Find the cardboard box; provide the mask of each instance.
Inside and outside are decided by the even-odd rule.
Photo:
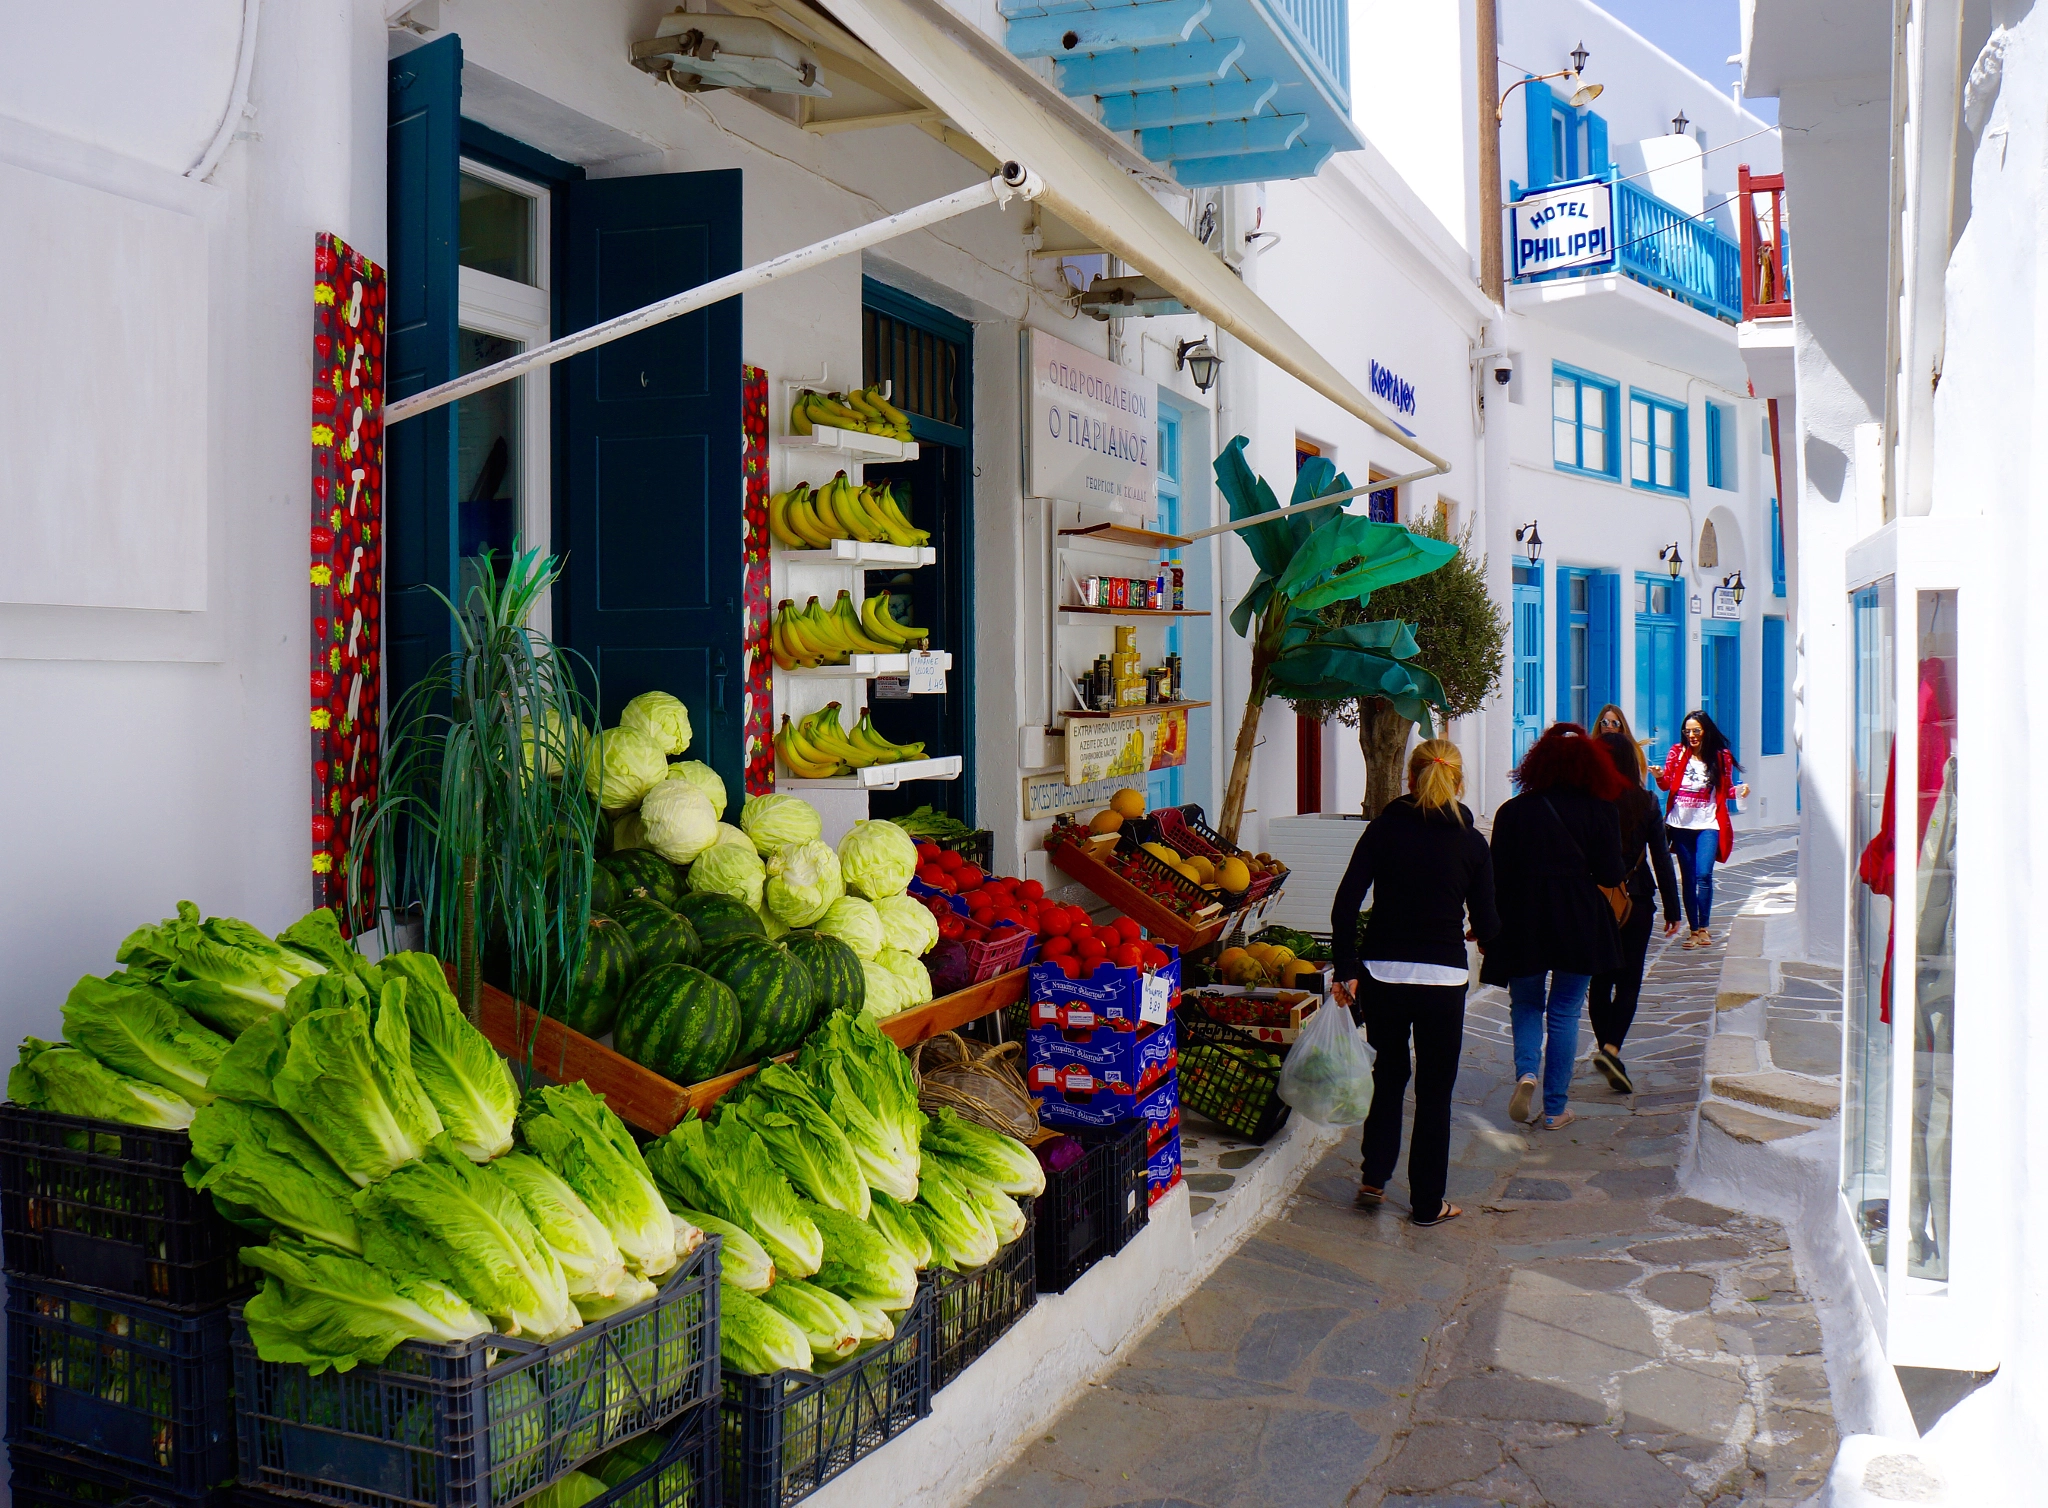
[[[1028,1092],[1041,1100],[1040,1119],[1043,1124],[1062,1129],[1076,1127],[1104,1127],[1140,1118],[1147,1123],[1148,1146],[1156,1146],[1179,1129],[1178,1078],[1170,1074],[1149,1087],[1111,1084],[1094,1077],[1087,1069],[1076,1065],[1030,1065],[1026,1073]]]
[[[1158,1025],[1099,1015],[1091,1007],[1046,1001],[1030,1005],[1025,1057],[1030,1065],[1080,1066],[1107,1083],[1131,1083],[1143,1088],[1177,1069],[1177,1034],[1172,1017]]]
[[[1285,1046],[1292,1043],[1320,1006],[1322,998],[1314,993],[1274,988],[1252,988],[1222,985],[1205,985],[1183,998],[1191,1009],[1262,1043]],[[1256,1013],[1267,1020],[1235,1020],[1208,1010],[1203,1002],[1210,999],[1240,999],[1262,1008]]]
[[[1148,977],[1141,969],[1121,967],[1105,960],[1090,973],[1072,980],[1055,963],[1042,960],[1032,965],[1029,976],[1028,1001],[1090,1007],[1104,1018],[1120,1018],[1134,1023],[1143,1019],[1147,978],[1164,981],[1164,1009],[1167,1015],[1179,1006],[1181,995],[1181,957],[1178,948],[1154,940],[1154,944],[1169,956],[1168,964]],[[1154,1018],[1163,1019],[1155,1009]]]
[[[1182,1179],[1182,1158],[1180,1137],[1177,1129],[1159,1145],[1148,1153],[1147,1166],[1148,1204],[1155,1204]]]

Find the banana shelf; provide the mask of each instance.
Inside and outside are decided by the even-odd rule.
[[[777,558],[791,565],[868,567],[885,566],[915,567],[935,564],[937,550],[929,546],[908,546],[840,538],[831,540],[828,548],[786,548],[775,551]]]
[[[799,666],[778,670],[778,674],[821,679],[861,679],[879,676],[907,676],[911,670],[908,652],[900,654],[850,654],[844,664],[821,664],[813,667]],[[952,656],[945,652],[936,652],[935,657],[938,669],[949,672],[952,668]]]

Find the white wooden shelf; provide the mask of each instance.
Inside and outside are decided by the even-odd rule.
[[[1163,620],[1211,616],[1205,610],[1164,610],[1102,607],[1064,606],[1059,609],[1058,621],[1059,627],[1102,626],[1102,619]]]
[[[1062,539],[1068,542],[1066,548],[1088,548],[1102,546],[1117,546],[1149,552],[1186,546],[1193,542],[1187,537],[1120,524],[1101,524],[1063,528],[1058,531]]]
[[[861,790],[892,789],[905,782],[920,780],[958,780],[962,770],[962,757],[954,755],[870,766],[847,775],[818,779],[802,779],[779,770],[776,779],[777,789],[797,793],[807,790]]]
[[[810,435],[789,434],[776,437],[776,443],[792,451],[845,456],[863,462],[898,462],[914,460],[919,456],[919,444],[914,441],[900,441],[890,437],[817,424]]]
[[[811,668],[777,669],[776,676],[790,676],[807,679],[834,680],[864,679],[879,676],[907,676],[910,671],[910,654],[852,654],[846,665],[823,665]],[[952,670],[952,656],[947,652],[936,652],[935,656],[940,670]]]
[[[936,548],[928,546],[900,546],[884,543],[865,543],[857,540],[835,539],[827,549],[779,549],[773,552],[775,558],[789,565],[839,567],[924,566],[936,563]]]

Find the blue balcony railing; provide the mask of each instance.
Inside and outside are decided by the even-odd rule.
[[[1663,289],[1701,311],[1734,324],[1742,318],[1742,259],[1739,245],[1706,220],[1691,216],[1626,180],[1614,184],[1614,235],[1620,269],[1644,282]]]
[[[1286,28],[1306,53],[1340,103],[1348,107],[1349,98],[1348,61],[1348,6],[1341,0],[1265,0],[1266,5],[1281,18]]]

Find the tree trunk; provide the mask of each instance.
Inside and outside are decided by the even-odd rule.
[[[1405,789],[1405,761],[1413,723],[1400,715],[1387,699],[1375,697],[1361,703],[1359,710],[1359,739],[1366,775],[1363,814],[1369,822]]]
[[[1267,676],[1272,657],[1264,647],[1269,627],[1262,617],[1258,622],[1252,646],[1250,689],[1238,731],[1231,768],[1217,830],[1227,843],[1236,846],[1244,809],[1251,766],[1256,747],[1263,704],[1269,693]]]

